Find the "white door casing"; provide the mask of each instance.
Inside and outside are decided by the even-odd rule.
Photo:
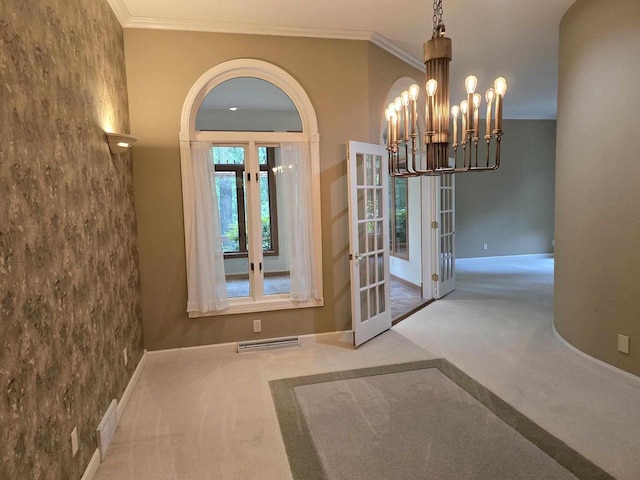
[[[382,146],[350,141],[348,145],[348,174],[351,288],[352,324],[354,335],[354,346],[358,346],[390,328],[392,323],[390,304],[389,241],[388,169],[386,148]]]

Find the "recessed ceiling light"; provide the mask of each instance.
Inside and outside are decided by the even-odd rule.
[[[229,109],[230,111],[234,111],[238,110],[238,107],[230,107]]]

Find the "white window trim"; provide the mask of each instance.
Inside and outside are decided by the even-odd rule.
[[[208,312],[189,312],[189,318],[323,306],[322,256],[319,135],[315,110],[306,92],[290,74],[270,63],[253,59],[236,59],[219,64],[203,74],[193,85],[184,101],[181,118],[180,147],[185,237],[185,247],[190,244],[190,235],[194,217],[191,150],[190,141],[208,141],[219,144],[271,143],[275,144],[287,142],[309,142],[311,167],[313,223],[313,230],[316,243],[315,260],[317,285],[320,299],[298,302],[293,301],[286,295],[273,295],[257,300],[242,298],[229,298],[230,307],[222,311]],[[223,82],[238,77],[254,77],[270,82],[289,96],[299,113],[303,129],[303,133],[261,132],[196,132],[195,127],[196,114],[204,97],[214,88]]]

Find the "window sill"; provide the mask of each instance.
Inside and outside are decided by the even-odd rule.
[[[230,304],[229,308],[221,311],[203,312],[188,312],[188,318],[195,318],[237,314],[271,311],[303,308],[320,307],[324,305],[323,299],[315,299],[298,302],[290,300],[289,295],[270,295],[269,298],[263,299],[259,301],[255,301],[249,298],[235,298],[229,300]]]

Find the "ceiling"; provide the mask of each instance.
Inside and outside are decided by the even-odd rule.
[[[311,2],[296,0],[247,0],[239,1],[217,0],[109,0],[122,25],[131,28],[163,28],[172,29],[370,40],[417,67],[422,64],[422,43],[431,36],[433,4],[426,0],[348,0],[326,0]],[[478,77],[480,91],[488,88],[496,76],[505,76],[509,86],[505,102],[505,118],[556,118],[558,43],[559,20],[575,0],[443,0],[444,18],[448,36],[453,39],[453,60],[451,66],[452,103],[464,96],[463,80],[471,72]]]

